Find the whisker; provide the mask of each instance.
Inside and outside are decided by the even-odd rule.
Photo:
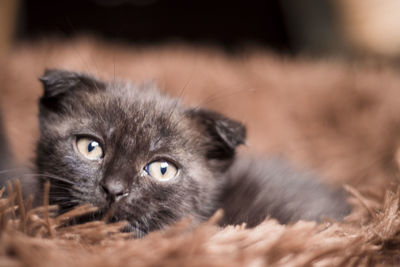
[[[39,177],[48,178],[51,180],[59,181],[64,183],[67,185],[63,186],[62,184],[58,183],[51,183],[51,187],[58,189],[68,189],[68,191],[73,191],[84,194],[86,192],[85,191],[73,186],[75,186],[79,184],[75,182],[74,182],[56,175],[46,174],[37,174],[30,173],[21,175],[21,177]]]
[[[96,76],[99,76],[99,68],[91,53],[89,55],[87,60],[86,61],[80,52],[76,44],[76,42],[74,42],[70,44],[70,46],[74,51],[81,62],[83,66],[86,70],[86,72],[95,72]],[[74,25],[70,19],[68,18],[66,18],[66,22],[73,32],[77,32],[77,31]],[[85,53],[86,55],[89,53]]]
[[[48,174],[23,174],[22,176],[40,177],[48,178],[64,182],[65,183],[72,185],[76,185],[77,183],[67,179],[61,177],[56,175]]]
[[[74,199],[70,199],[58,197],[55,197],[51,199],[51,202],[54,204],[60,205],[61,207],[69,205],[77,205],[81,203],[78,200]]]
[[[56,197],[58,198],[54,198],[53,197],[52,202],[56,202],[57,204],[72,203],[76,204],[80,202],[79,201],[74,199],[63,198],[61,197]]]
[[[249,89],[243,88],[245,89],[240,89],[230,92],[219,92],[212,94],[200,101],[198,105],[194,108],[197,109],[215,101],[217,101],[222,98],[231,97],[238,95],[238,94],[251,93],[256,91],[256,89]]]
[[[84,194],[85,193],[86,193],[85,191],[78,188],[72,187],[63,186],[58,184],[51,184],[51,187],[54,189],[61,189],[65,191],[67,189],[69,191],[73,191]],[[57,190],[56,192],[58,192]]]
[[[183,87],[181,89],[177,97],[176,98],[175,103],[168,116],[167,116],[169,121],[170,121],[172,116],[179,106],[184,100],[184,95],[186,91],[186,90],[193,79],[195,72],[196,66],[195,66],[189,76]]]
[[[5,174],[15,172],[22,171],[25,169],[23,168],[11,168],[13,169],[8,169],[0,170],[0,174]]]
[[[115,52],[113,48],[113,83],[115,83],[116,79],[116,71],[115,56]]]

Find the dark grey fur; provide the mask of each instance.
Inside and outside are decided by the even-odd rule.
[[[14,164],[12,158],[12,157],[8,144],[6,136],[4,127],[3,125],[1,113],[0,114],[0,187],[5,186],[8,179],[16,174],[16,172],[14,169]]]
[[[205,221],[219,208],[224,207],[226,214],[221,224],[246,222],[253,227],[267,216],[275,217],[282,223],[292,222],[301,219],[319,220],[323,215],[339,219],[349,211],[344,198],[299,171],[294,171],[288,166],[276,161],[252,161],[244,159],[235,159],[235,148],[245,141],[245,129],[242,124],[211,111],[200,109],[188,109],[181,105],[178,100],[162,95],[152,86],[100,81],[88,75],[60,70],[48,70],[41,79],[44,86],[44,94],[40,100],[40,139],[37,146],[36,166],[43,179],[51,182],[50,200],[52,204],[58,204],[63,212],[79,204],[90,203],[101,209],[94,217],[112,213],[111,220],[129,220],[130,229],[142,234],[161,228],[189,215],[193,216],[196,221]],[[175,163],[179,170],[178,176],[168,182],[157,182],[142,171],[147,163],[159,158],[165,158]],[[77,136],[93,136],[104,145],[105,156],[99,163],[83,159],[74,146]],[[101,188],[104,183],[122,185],[126,196],[117,200]]]
[[[249,227],[255,226],[265,219],[267,215],[275,218],[282,223],[286,223],[295,222],[299,220],[315,220],[319,221],[325,218],[331,218],[340,219],[349,212],[349,208],[345,200],[345,193],[341,190],[331,190],[325,185],[321,183],[310,173],[304,171],[296,170],[282,159],[271,159],[267,160],[252,158],[240,158],[240,160],[236,160],[233,166],[229,169],[222,197],[221,207],[225,210],[226,214],[221,224],[237,224],[245,221]]]

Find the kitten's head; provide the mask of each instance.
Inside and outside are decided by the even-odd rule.
[[[98,207],[101,214],[111,214],[112,220],[128,220],[133,230],[143,233],[157,229],[190,215],[199,220],[205,219],[215,211],[215,204],[223,174],[234,159],[236,147],[245,141],[245,128],[239,123],[214,112],[201,109],[186,109],[176,100],[162,95],[150,85],[137,86],[113,82],[107,83],[79,73],[59,70],[47,70],[41,80],[44,86],[44,93],[40,101],[40,137],[37,147],[36,165],[44,180],[51,181],[50,200],[52,204],[58,204],[63,212],[77,205],[90,203]]]

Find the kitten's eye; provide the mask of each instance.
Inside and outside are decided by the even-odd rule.
[[[76,144],[79,152],[85,157],[90,160],[98,160],[102,158],[104,154],[103,155],[103,150],[100,144],[96,141],[92,139],[85,137],[81,137],[77,139]]]
[[[175,177],[178,171],[176,167],[171,163],[167,161],[163,160],[159,160],[161,161],[155,161],[150,163],[145,166],[144,170],[151,176],[156,179],[160,181],[166,181],[171,179]]]

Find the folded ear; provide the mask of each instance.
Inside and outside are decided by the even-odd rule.
[[[69,71],[56,69],[46,69],[44,75],[38,79],[43,83],[44,93],[40,101],[42,105],[50,107],[54,107],[61,98],[71,92],[78,90],[85,90],[89,91],[98,90],[105,87],[104,83],[101,82],[90,76],[76,72]]]
[[[206,156],[208,159],[223,160],[232,160],[235,155],[235,150],[238,145],[244,144],[246,136],[246,129],[240,122],[230,119],[218,113],[209,110],[199,109],[192,109],[187,111],[187,115],[198,124],[206,136],[207,143],[206,146]]]

